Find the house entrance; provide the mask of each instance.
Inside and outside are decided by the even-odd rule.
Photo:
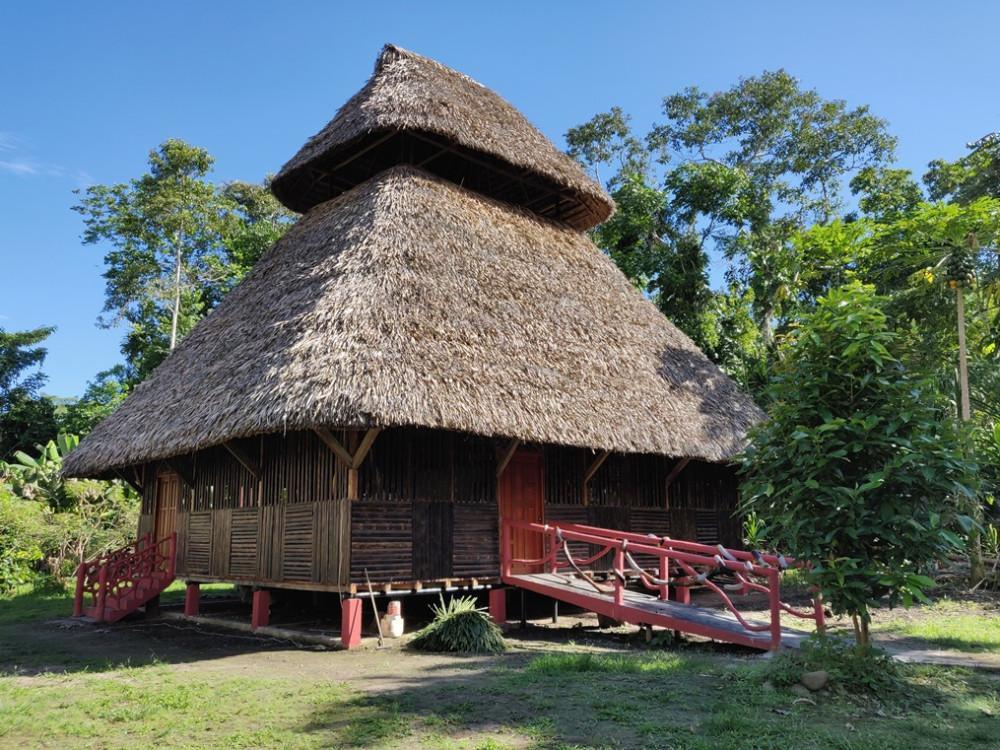
[[[154,540],[160,540],[173,533],[176,529],[177,514],[180,496],[180,482],[178,474],[162,474],[157,477],[156,499],[153,534]]]
[[[542,453],[519,451],[512,457],[498,481],[498,501],[501,520],[505,519],[540,523],[544,521],[544,466]],[[512,533],[512,551],[514,559],[540,559],[544,554],[544,540],[541,535],[524,530],[514,529]],[[541,572],[543,565],[515,565],[511,568],[513,573]]]

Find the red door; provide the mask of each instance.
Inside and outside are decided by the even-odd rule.
[[[501,520],[515,520],[542,523],[544,519],[544,491],[543,454],[518,451],[511,459],[498,481],[498,500]],[[544,554],[544,535],[515,528],[512,535],[513,559],[540,559]],[[543,565],[516,565],[512,567],[511,573],[541,572]]]

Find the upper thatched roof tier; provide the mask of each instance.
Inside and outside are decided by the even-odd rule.
[[[465,187],[565,222],[583,231],[607,219],[615,211],[612,199],[578,164],[561,152],[515,108],[496,93],[444,65],[388,44],[382,51],[371,79],[281,170],[270,186],[276,197],[289,208],[302,213],[367,180],[386,167],[404,163],[415,165]]]
[[[569,227],[499,203],[414,168],[396,167],[308,213],[272,248],[247,276],[136,391],[64,460],[66,473],[91,476],[116,468],[193,451],[236,437],[314,427],[423,426],[591,448],[723,460],[741,448],[747,430],[763,413],[644,297],[586,237]]]

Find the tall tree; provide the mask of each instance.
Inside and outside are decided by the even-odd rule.
[[[124,324],[128,327],[121,347],[129,367],[128,385],[146,378],[198,321],[212,310],[229,290],[285,230],[294,216],[274,199],[265,185],[237,181],[220,187],[207,179],[215,160],[206,151],[179,140],[168,140],[149,153],[149,172],[134,180],[110,186],[90,186],[74,209],[85,218],[84,244],[110,243],[112,249],[105,255],[106,303],[99,325],[109,327]]]
[[[113,317],[100,319],[100,324],[107,327],[125,322],[130,325],[130,343],[144,352],[151,344],[140,340],[166,335],[168,352],[199,316],[206,286],[216,281],[217,268],[224,250],[223,238],[234,222],[235,204],[219,194],[215,185],[205,179],[215,161],[207,151],[171,138],[149,154],[149,172],[124,184],[90,186],[74,209],[83,215],[85,224],[84,244],[109,242],[113,249],[105,255],[106,302],[104,311]],[[146,362],[145,369],[150,370],[155,364]]]
[[[929,170],[924,177],[931,199],[936,200],[948,199],[963,203],[968,203],[979,198],[988,197],[1000,199],[1000,132],[994,132],[968,144],[969,153],[963,157],[951,162],[939,159],[928,163]]]
[[[851,109],[841,100],[825,100],[783,70],[743,79],[727,91],[708,94],[693,87],[663,99],[665,122],[656,126],[641,140],[632,134],[628,117],[616,108],[566,133],[571,153],[599,176],[604,168],[607,185],[624,210],[595,233],[595,239],[633,279],[663,303],[672,302],[689,310],[688,320],[703,322],[715,304],[706,282],[709,253],[720,252],[735,263],[730,278],[740,298],[751,303],[762,341],[773,348],[776,327],[794,313],[801,293],[805,267],[792,239],[809,224],[830,222],[842,209],[841,182],[862,168],[881,166],[892,158],[896,140],[886,133],[886,123],[863,107]],[[684,330],[699,340],[698,325],[687,324]],[[718,333],[701,333],[701,344]],[[819,286],[828,288],[836,279]]]
[[[44,326],[33,330],[7,333],[0,327],[0,461],[9,459],[16,450],[32,449],[36,442],[46,442],[56,434],[55,407],[51,400],[41,395],[40,390],[46,379],[40,368],[48,351],[41,345],[55,329],[51,327]]]

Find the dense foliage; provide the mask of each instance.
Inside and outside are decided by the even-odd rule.
[[[819,587],[832,610],[855,617],[859,642],[866,642],[870,608],[886,594],[890,604],[924,598],[923,589],[932,582],[922,574],[927,564],[962,545],[960,533],[970,526],[958,511],[955,496],[969,499],[974,467],[968,463],[965,443],[951,407],[930,380],[905,368],[908,341],[893,329],[872,290],[855,282],[824,296],[788,337],[786,358],[781,362],[771,386],[770,419],[754,430],[743,460],[743,507],[769,520],[770,542],[811,564],[807,579]]]
[[[40,368],[46,355],[46,350],[41,344],[54,331],[54,327],[42,327],[29,331],[6,332],[0,327],[0,461],[7,459],[16,451],[26,449],[53,436],[56,431],[55,406],[51,400],[41,395],[40,390],[46,379]]]
[[[138,519],[139,499],[131,489],[121,483],[64,478],[60,473],[63,456],[79,443],[76,436],[62,434],[31,454],[18,451],[12,463],[0,463],[0,592],[8,591],[22,584],[49,581],[60,585],[70,577],[79,562],[95,557],[106,549],[120,547],[133,538]]]

